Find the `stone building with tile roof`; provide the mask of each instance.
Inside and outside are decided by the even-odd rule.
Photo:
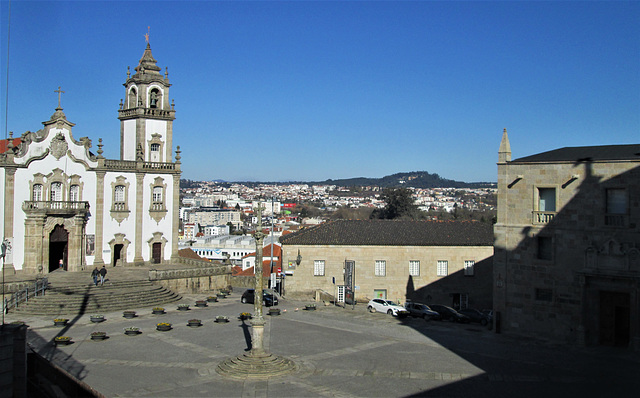
[[[583,345],[616,345],[640,350],[640,144],[561,148],[512,160],[509,140],[505,129],[499,151],[498,174],[498,215],[495,227],[494,286],[494,304],[496,328],[505,333],[533,336],[563,343]]]
[[[492,276],[493,232],[491,225],[477,222],[436,221],[356,220],[339,220],[304,229],[281,238],[285,275],[285,295],[300,297],[314,297],[319,290],[338,297],[338,301],[344,300],[344,268],[347,261],[355,263],[355,301],[366,304],[370,298],[383,297],[403,302],[410,300],[427,303],[437,303],[457,307],[491,308],[492,302],[491,280]]]

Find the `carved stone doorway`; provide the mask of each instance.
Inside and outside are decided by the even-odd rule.
[[[68,265],[67,261],[68,257],[68,242],[69,234],[62,225],[56,225],[52,231],[49,238],[49,273],[60,268],[60,262],[62,259],[62,268],[66,271]]]
[[[152,244],[152,263],[157,264],[161,263],[162,257],[162,243],[158,242]]]
[[[117,266],[121,266],[122,264],[121,256],[122,254],[122,250],[124,246],[123,244],[115,244],[114,246],[113,255],[113,259],[112,264],[114,267]]]

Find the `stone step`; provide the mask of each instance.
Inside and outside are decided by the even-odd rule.
[[[12,312],[28,315],[70,315],[82,313],[92,313],[124,310],[134,308],[157,306],[181,300],[182,296],[148,280],[148,271],[142,270],[114,270],[108,274],[104,285],[94,286],[90,274],[83,272],[74,273],[62,271],[48,274],[48,288],[45,295],[33,298],[20,306]]]
[[[46,295],[44,300],[31,300],[27,303],[22,305],[12,312],[17,314],[42,315],[74,314],[83,313],[108,312],[143,307],[152,307],[178,301],[183,297],[167,290],[165,291],[148,295],[130,296],[123,298],[122,297],[103,300],[90,300],[85,303],[74,301],[53,301],[46,300]]]

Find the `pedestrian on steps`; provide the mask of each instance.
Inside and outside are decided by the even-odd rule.
[[[107,273],[107,271],[104,265],[103,265],[99,272],[100,274],[100,284],[103,285],[104,283],[105,277]]]
[[[98,281],[98,277],[100,274],[100,270],[99,272],[97,265],[92,272],[91,275],[93,279],[94,286],[97,286]]]

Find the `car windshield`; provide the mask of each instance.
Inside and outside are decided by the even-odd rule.
[[[397,305],[396,303],[391,300],[385,300],[385,302],[389,305]]]

